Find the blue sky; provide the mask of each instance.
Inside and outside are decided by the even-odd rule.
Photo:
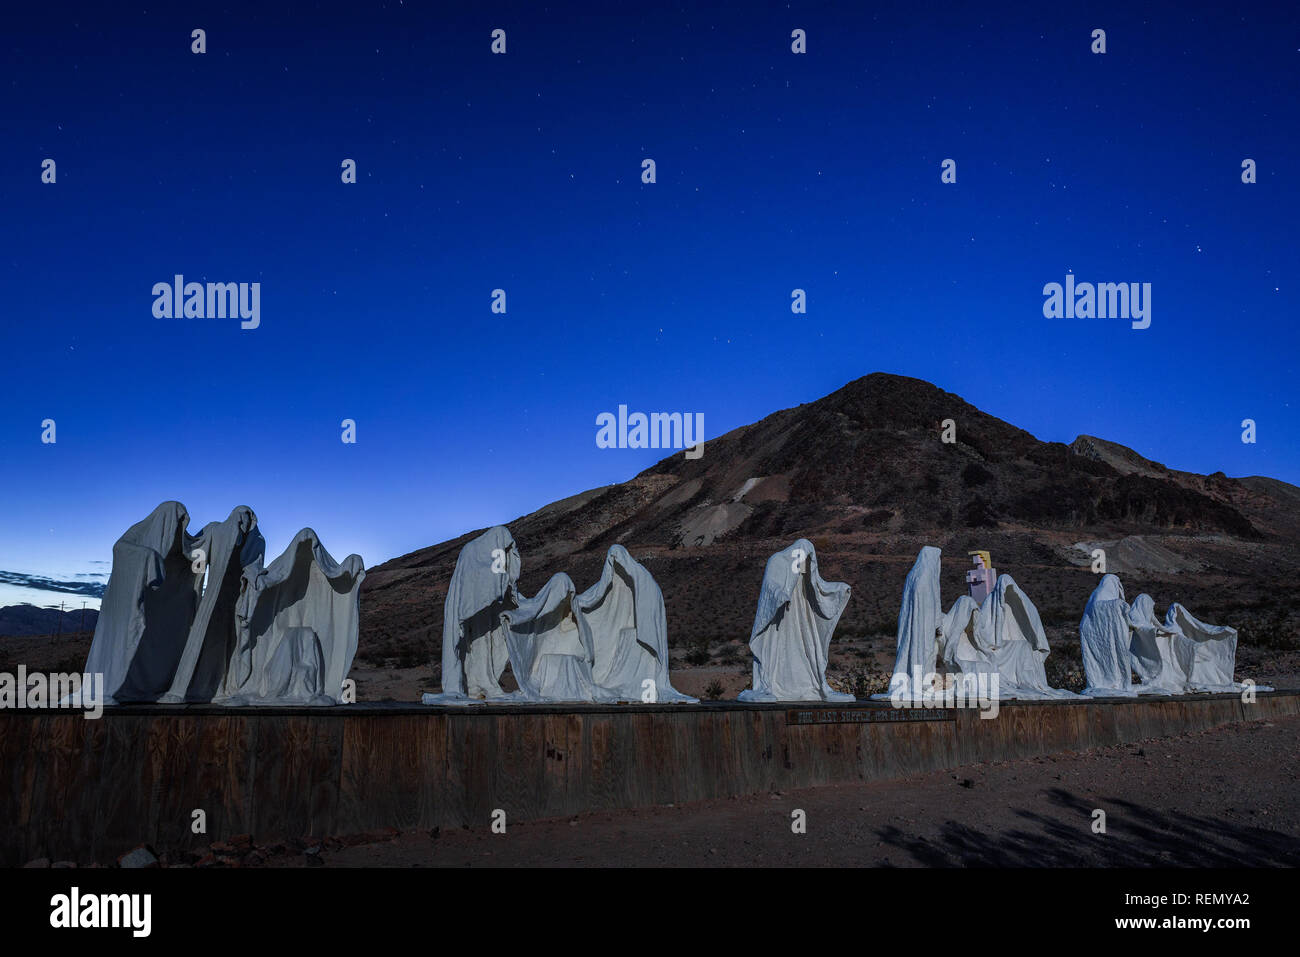
[[[194,529],[244,503],[256,511],[272,557],[309,525],[337,558],[358,551],[369,565],[639,472],[663,453],[596,448],[596,415],[617,410],[703,412],[706,438],[821,395],[874,370],[919,376],[1049,441],[1090,433],[1121,442],[1174,468],[1300,480],[1296,382],[1300,16],[1297,8],[1100,4],[1081,9],[908,3],[860,5],[500,5],[365,5],[191,4],[172,11],[61,5],[7,11],[0,62],[6,149],[0,152],[2,337],[0,571],[69,579],[108,557],[119,534],[166,498],[187,504]],[[1070,272],[1080,281],[1152,283],[1152,327],[1135,331],[1123,320],[1044,319],[1042,286]],[[179,272],[192,281],[261,282],[261,327],[246,331],[231,319],[155,319],[151,288]],[[807,290],[808,314],[790,313],[792,289]],[[507,55],[490,53],[491,30],[506,29]],[[1257,420],[1258,443],[1241,443],[1241,419]],[[807,54],[790,52],[792,29],[807,30]],[[507,314],[491,314],[492,289],[506,289]],[[193,28],[207,30],[207,53],[190,53]],[[1090,53],[1092,29],[1106,29],[1107,53]],[[957,160],[957,183],[939,182],[943,159]],[[340,183],[343,159],[357,161],[358,183]],[[1241,183],[1242,159],[1256,160],[1258,183]],[[340,441],[342,419],[357,421],[357,443]],[[657,183],[641,183],[641,161],[655,159]],[[41,183],[43,159],[57,161],[57,183]],[[57,443],[40,443],[45,418],[57,422]]]

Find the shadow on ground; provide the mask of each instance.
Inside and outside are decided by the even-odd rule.
[[[1048,803],[1059,810],[1054,815],[1024,808],[1013,811],[1024,826],[989,832],[953,820],[944,823],[937,841],[918,838],[890,825],[877,830],[878,838],[908,854],[924,866],[1054,867],[1087,866],[1152,867],[1300,866],[1300,838],[1262,827],[1235,825],[1219,819],[1144,806],[1125,800],[1086,801],[1062,788],[1047,791]],[[1106,834],[1094,834],[1091,829],[1094,807],[1106,811]],[[1063,816],[1077,815],[1077,823],[1065,823]]]

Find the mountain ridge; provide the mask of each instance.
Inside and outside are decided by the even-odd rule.
[[[1051,621],[1076,621],[1095,579],[1081,544],[1109,543],[1131,590],[1176,591],[1191,608],[1224,606],[1219,588],[1289,586],[1288,574],[1300,570],[1300,489],[1264,476],[1239,479],[1177,471],[1103,438],[1081,434],[1070,444],[1046,442],[923,380],[877,372],[854,380],[820,399],[783,409],[709,440],[697,460],[675,452],[623,482],[569,495],[508,523],[523,555],[522,589],[531,594],[555,571],[568,571],[580,589],[596,577],[609,545],[622,543],[657,576],[668,607],[670,640],[692,646],[746,638],[766,556],[805,536],[818,548],[823,574],[852,583],[855,593],[840,630],[888,634],[903,579],[921,543],[944,547],[944,601],[964,592],[965,551],[989,547],[1000,570],[1012,571]],[[458,550],[481,529],[374,566],[362,588],[362,652],[377,660],[436,660],[440,643],[442,602]],[[955,427],[955,442],[942,441],[946,419]]]

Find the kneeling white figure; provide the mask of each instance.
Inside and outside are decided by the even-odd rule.
[[[618,696],[597,686],[592,675],[593,649],[590,632],[584,620],[574,612],[575,586],[567,573],[556,573],[535,597],[519,599],[517,608],[502,612],[501,620],[506,629],[506,641],[511,668],[520,689],[501,700],[519,702],[615,702]]]
[[[1051,651],[1036,607],[1010,575],[1002,574],[998,578],[993,592],[987,596],[979,610],[978,623],[979,645],[986,650],[998,676],[998,699],[1040,699],[1077,697],[1074,693],[1064,689],[1051,688],[1046,678],[1045,661]]]
[[[666,615],[662,592],[649,571],[632,557],[624,546],[616,544],[609,549],[599,581],[573,599],[573,609],[589,633],[593,651],[592,676],[595,683],[622,701],[698,703],[697,699],[675,690],[670,683]]]

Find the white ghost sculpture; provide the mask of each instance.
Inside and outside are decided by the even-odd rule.
[[[597,685],[623,700],[633,701],[698,703],[696,699],[675,690],[670,683],[666,617],[662,592],[650,572],[632,558],[624,546],[616,544],[609,548],[599,581],[573,599],[574,612],[590,634],[593,652],[592,677]]]
[[[158,701],[167,703],[210,702],[222,692],[238,641],[236,610],[246,579],[253,577],[262,566],[266,542],[256,528],[257,518],[251,509],[241,506],[232,511],[226,522],[208,524],[188,545],[190,557],[201,554],[205,571],[196,574],[200,590],[197,608],[185,647],[177,665],[169,689]]]
[[[1232,692],[1241,690],[1243,686],[1234,680],[1235,656],[1238,634],[1233,627],[1207,624],[1197,619],[1181,604],[1173,603],[1168,610],[1164,629],[1182,636],[1192,645],[1191,664],[1187,674],[1188,691],[1201,692]]]
[[[894,671],[891,677],[889,694],[876,696],[901,701],[921,702],[935,698],[939,639],[943,632],[944,615],[941,607],[940,584],[940,548],[924,545],[906,578],[897,626],[897,650]]]
[[[466,544],[459,554],[445,600],[441,652],[443,693],[422,695],[424,704],[470,704],[505,696],[499,681],[509,661],[505,627],[500,614],[518,605],[517,584],[521,569],[521,555],[507,527],[496,525]]]
[[[855,700],[853,695],[834,691],[825,680],[831,637],[850,597],[849,584],[825,582],[819,574],[815,549],[810,541],[802,539],[771,557],[767,562],[749,645],[754,658],[752,688],[741,692],[738,700],[755,702],[820,700],[842,702]]]
[[[1133,633],[1130,622],[1130,607],[1125,598],[1122,584],[1116,575],[1105,574],[1088,600],[1080,624],[1081,652],[1087,683],[1083,694],[1090,696],[1132,696],[1138,693],[1132,682],[1131,648]]]
[[[217,702],[235,705],[322,704],[344,704],[344,684],[356,654],[359,637],[359,591],[366,574],[361,556],[351,554],[340,564],[333,559],[312,529],[304,528],[269,566],[246,578],[236,613],[238,644]]]
[[[1153,598],[1144,593],[1138,595],[1130,604],[1129,619],[1132,630],[1131,658],[1133,670],[1140,679],[1138,694],[1185,694],[1189,689],[1188,681],[1195,655],[1194,644],[1178,631],[1168,629],[1156,618]]]
[[[153,702],[168,691],[193,623],[201,580],[192,569],[189,545],[193,540],[186,531],[190,515],[180,502],[170,501],[158,505],[149,516],[129,528],[113,546],[113,561],[85,668],[88,674],[103,673],[105,703]]]
[[[941,627],[940,656],[946,670],[951,673],[985,675],[996,673],[991,654],[980,646],[979,606],[970,595],[961,595],[944,616]]]
[[[981,606],[978,618],[977,645],[986,650],[998,675],[998,698],[1043,699],[1077,697],[1071,691],[1050,687],[1047,681],[1044,662],[1051,651],[1036,607],[1010,575],[1004,574],[998,577],[993,593],[988,595]]]
[[[501,619],[506,628],[506,641],[511,667],[520,691],[505,696],[503,700],[518,702],[614,702],[618,696],[597,686],[592,675],[593,650],[590,632],[582,618],[574,613],[575,586],[567,574],[557,572],[534,598],[520,598],[516,608],[502,612]]]

